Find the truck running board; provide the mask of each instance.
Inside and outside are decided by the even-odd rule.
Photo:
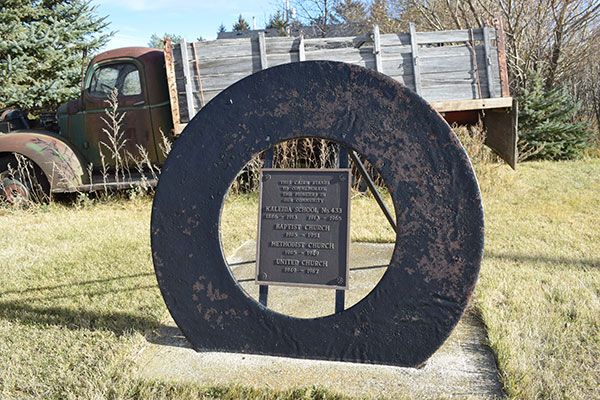
[[[150,176],[143,176],[139,174],[132,175],[129,179],[129,177],[124,180],[117,181],[113,179],[104,181],[101,176],[93,176],[93,183],[70,187],[71,188],[57,188],[52,190],[52,193],[59,193],[94,192],[99,191],[120,190],[133,189],[138,187],[147,188],[155,187],[158,182],[157,178]]]

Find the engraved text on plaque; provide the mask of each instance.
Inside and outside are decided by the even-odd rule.
[[[348,289],[348,254],[350,205],[349,198],[351,174],[349,169],[262,169],[261,180],[256,280],[258,284],[322,287],[340,289]]]

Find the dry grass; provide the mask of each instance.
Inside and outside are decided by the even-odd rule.
[[[510,396],[516,398],[575,398],[584,399],[600,397],[600,232],[600,161],[596,159],[584,162],[536,162],[521,165],[512,185],[505,190],[498,188],[484,195],[486,214],[486,253],[479,283],[475,297],[487,326],[491,345],[497,356],[506,388]]]
[[[53,204],[24,209],[0,207],[0,225],[4,234],[0,243],[0,273],[3,278],[0,299],[0,398],[225,398],[301,399],[340,398],[313,388],[283,392],[235,387],[207,388],[203,386],[141,381],[133,374],[132,358],[145,342],[144,334],[158,327],[167,310],[156,286],[150,255],[149,238],[150,198],[136,197],[132,200],[95,201],[87,200],[70,207]],[[600,219],[600,160],[566,163],[526,163],[515,174],[501,166],[496,169],[500,179],[483,188],[487,227],[486,254],[475,299],[486,323],[491,345],[497,356],[506,390],[511,398],[598,398],[600,346],[600,234],[597,226]],[[257,195],[238,195],[228,200],[222,226],[225,251],[229,252],[255,234]],[[352,236],[354,240],[392,241],[393,236],[373,199],[354,194],[352,206]]]

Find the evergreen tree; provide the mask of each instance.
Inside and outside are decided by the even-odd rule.
[[[28,109],[53,109],[62,103],[77,96],[80,85],[82,62],[88,63],[89,57],[105,44],[112,33],[106,33],[108,22],[103,18],[97,16],[95,8],[91,6],[89,0],[4,0],[0,13],[0,102],[2,106],[13,106]]]
[[[170,38],[171,42],[174,43],[179,43],[179,42],[182,38],[182,36],[174,34],[170,34],[166,33],[161,37],[159,37],[155,32],[151,37],[149,42],[148,43],[148,47],[153,48],[160,49],[164,49],[164,38]]]
[[[226,28],[223,23],[221,23],[218,29],[217,34],[221,33],[226,32]]]
[[[240,13],[238,20],[233,26],[233,31],[244,31],[249,30],[249,26],[248,22],[244,19],[242,15]]]
[[[288,24],[284,17],[282,12],[278,10],[276,14],[269,16],[269,21],[265,29],[275,29],[279,32],[280,36],[286,36],[286,32]]]
[[[519,100],[519,139],[518,146],[520,151],[540,149],[532,158],[556,160],[578,158],[581,154],[582,150],[589,146],[593,133],[585,122],[575,122],[574,117],[579,107],[572,99],[564,88],[547,89],[542,74],[537,71],[530,74],[529,85],[523,92]]]

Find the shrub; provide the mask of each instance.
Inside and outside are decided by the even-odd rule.
[[[593,133],[587,123],[575,121],[574,117],[579,107],[568,94],[564,87],[549,89],[545,88],[544,79],[539,71],[535,71],[530,74],[530,87],[524,89],[520,98],[519,123],[519,152],[526,152],[535,149],[540,149],[530,158],[535,159],[549,159],[554,160],[579,158],[585,149],[591,145]]]

